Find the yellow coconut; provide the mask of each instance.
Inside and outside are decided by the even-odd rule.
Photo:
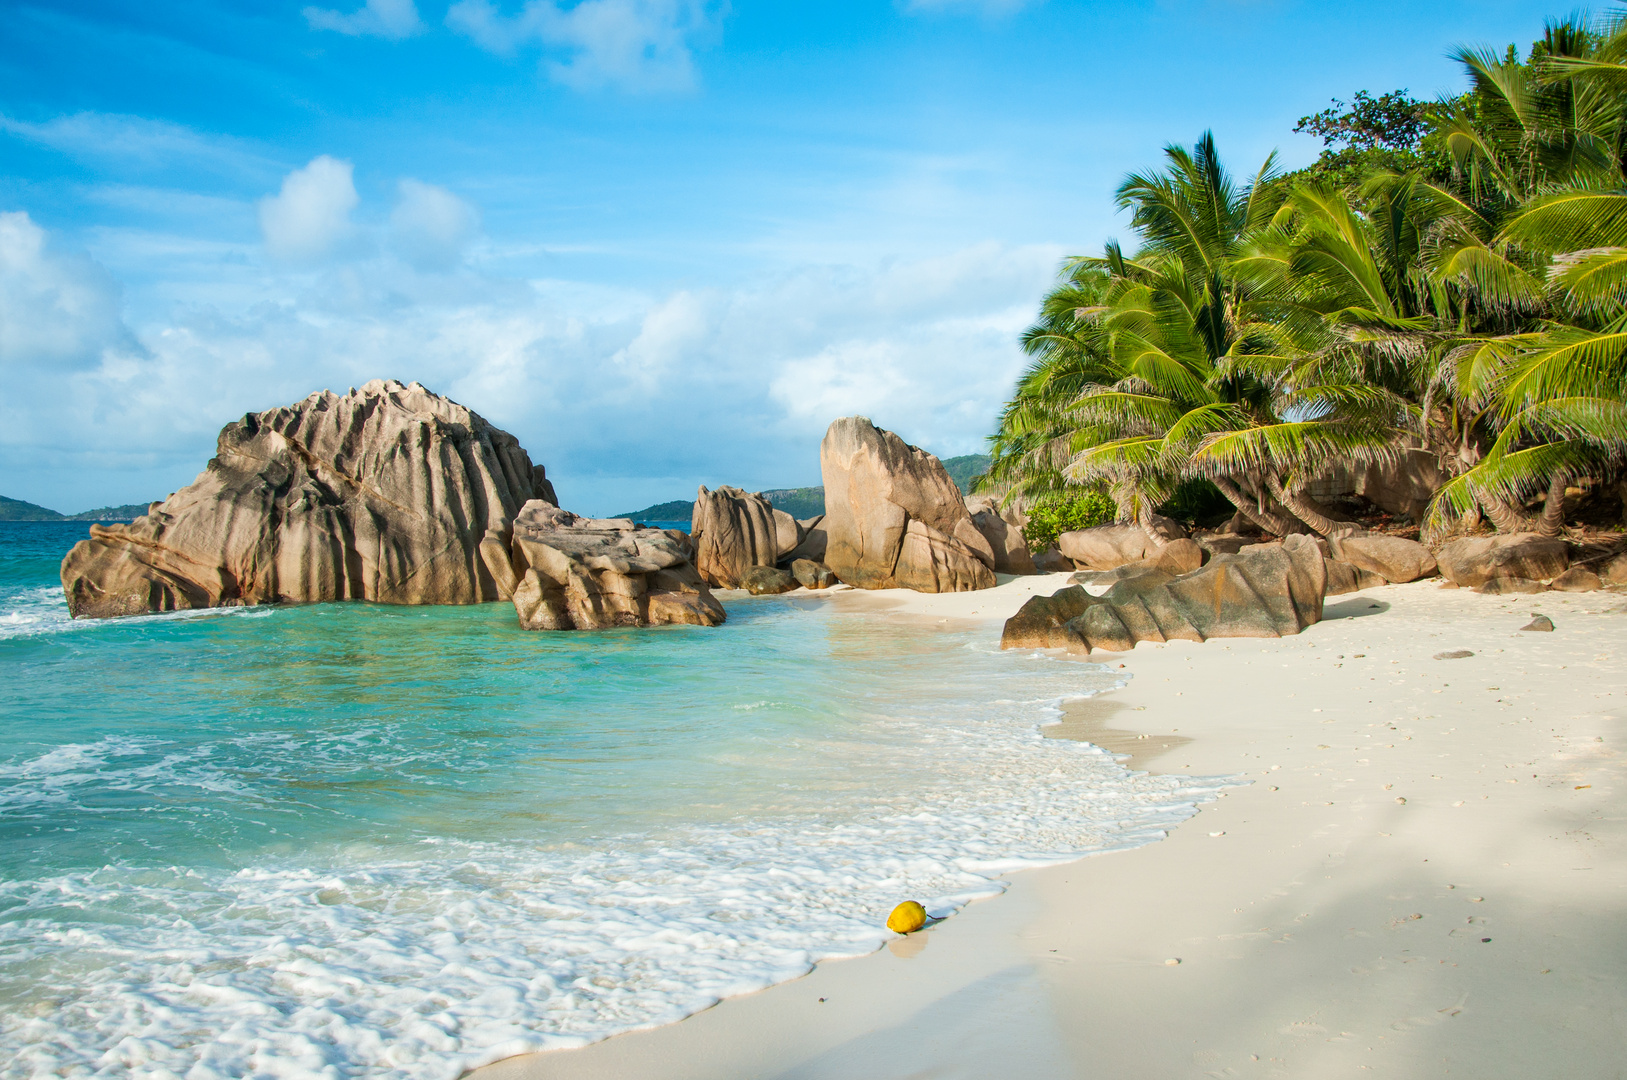
[[[912,900],[901,903],[892,911],[885,923],[888,929],[900,934],[908,934],[920,929],[926,924],[928,917],[926,911],[920,903]]]

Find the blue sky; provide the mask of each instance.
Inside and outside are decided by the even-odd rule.
[[[64,510],[161,497],[194,478],[227,419],[381,376],[420,381],[514,432],[554,477],[566,508],[609,514],[725,482],[755,488],[818,483],[817,443],[830,419],[859,411],[943,456],[978,451],[1023,360],[1015,343],[1062,258],[1124,233],[1110,194],[1125,171],[1156,165],[1161,146],[1213,129],[1234,171],[1250,173],[1273,148],[1292,166],[1314,159],[1318,143],[1290,132],[1297,118],[1362,89],[1432,96],[1462,87],[1447,53],[1455,44],[1528,45],[1554,10],[1527,3],[1070,2],[1066,0],[883,0],[805,4],[699,0],[343,0],[315,3],[97,2],[0,6],[0,493]]]

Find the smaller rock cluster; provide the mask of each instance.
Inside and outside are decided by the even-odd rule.
[[[1253,545],[1233,554],[1216,554],[1190,572],[1175,572],[1191,554],[1183,547],[1158,566],[1156,557],[1119,570],[1108,592],[1096,597],[1077,584],[1046,597],[1034,596],[1006,623],[1002,635],[1002,648],[1063,648],[1075,651],[1128,651],[1139,641],[1204,640],[1214,637],[1289,637],[1320,620],[1326,585],[1325,560],[1314,539],[1292,535],[1279,544]]]
[[[590,630],[614,627],[683,624],[715,626],[725,621],[724,611],[690,561],[689,540],[682,532],[637,527],[628,519],[585,519],[539,499],[527,502],[513,524],[512,564],[519,581],[513,586],[513,602],[522,627],[531,630]]]

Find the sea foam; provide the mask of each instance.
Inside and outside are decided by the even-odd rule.
[[[301,834],[356,802],[300,792],[305,778],[417,777],[440,792],[477,764],[478,789],[457,790],[459,813],[527,798],[494,760],[514,732],[447,749],[401,716],[361,724],[222,731],[195,738],[138,732],[63,743],[0,761],[0,816],[15,827],[38,820],[139,833],[157,858],[124,853],[116,863],[49,871],[50,860],[24,858],[15,830],[0,897],[0,1074],[9,1077],[456,1077],[464,1068],[523,1051],[572,1046],[685,1016],[724,998],[799,976],[821,959],[865,954],[885,942],[884,915],[902,898],[919,898],[937,915],[1003,889],[1000,873],[1146,844],[1191,813],[1222,781],[1134,774],[1094,746],[1042,736],[1060,701],[1114,685],[1104,669],[1036,654],[1002,654],[981,636],[896,629],[909,647],[858,649],[815,677],[844,680],[841,695],[821,701],[841,722],[798,712],[813,682],[799,640],[839,632],[886,643],[848,617],[751,600],[731,609],[732,638],[710,630],[719,665],[761,664],[696,682],[709,642],[690,633],[667,641],[690,651],[677,663],[660,639],[605,636],[578,662],[610,686],[654,664],[673,666],[672,695],[715,695],[717,761],[743,779],[646,813],[552,826],[546,810],[469,831],[444,810],[402,832],[343,825]],[[203,841],[229,847],[256,820],[267,830],[241,858],[204,857]],[[175,806],[189,806],[185,839],[140,831]],[[682,777],[655,772],[637,780],[652,795]],[[187,642],[223,640],[225,629],[192,627]],[[349,626],[393,616],[346,612]],[[453,781],[434,769],[456,750]],[[324,615],[290,611],[288,625]],[[346,647],[329,627],[327,650]],[[293,813],[277,799],[307,800]]]

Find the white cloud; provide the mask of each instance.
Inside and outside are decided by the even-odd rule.
[[[390,217],[391,247],[413,264],[424,269],[445,269],[460,263],[468,246],[479,231],[479,216],[474,208],[447,189],[408,178],[398,184],[399,199]]]
[[[611,362],[630,379],[646,390],[654,389],[663,376],[685,377],[681,364],[686,353],[702,345],[711,332],[714,315],[703,298],[687,290],[681,290],[657,304],[645,314],[637,336],[611,357]]]
[[[285,177],[278,195],[262,199],[259,205],[259,218],[266,250],[276,260],[295,263],[313,262],[332,252],[351,237],[353,229],[349,216],[359,201],[353,180],[353,166],[323,154]]]
[[[569,281],[526,281],[482,275],[467,264],[427,274],[394,257],[355,258],[285,273],[258,263],[214,263],[216,280],[194,286],[187,302],[156,307],[129,331],[119,316],[119,286],[90,259],[59,254],[26,214],[0,216],[0,469],[11,495],[67,510],[161,496],[192,479],[208,459],[220,426],[243,413],[288,404],[324,386],[339,391],[377,376],[416,380],[475,409],[515,435],[555,475],[568,506],[592,513],[618,512],[692,492],[696,483],[768,487],[818,483],[818,443],[832,418],[862,412],[910,441],[946,455],[979,450],[1023,361],[1016,339],[1054,275],[1060,249],[976,245],[929,258],[786,268],[731,288],[676,289],[653,295]],[[403,205],[447,205],[425,184]]]
[[[413,0],[367,0],[363,7],[347,14],[336,10],[308,7],[302,11],[312,29],[329,30],[352,36],[376,36],[394,40],[402,39],[418,33],[423,27]]]
[[[709,0],[581,0],[568,8],[555,0],[528,0],[517,15],[505,16],[488,0],[461,0],[448,10],[447,24],[490,51],[506,54],[533,43],[541,45],[545,53],[544,68],[553,80],[579,90],[613,87],[633,91],[683,90],[694,85],[693,50],[696,40],[714,32],[722,11]]]
[[[277,167],[273,160],[253,144],[231,137],[202,133],[181,125],[129,115],[84,112],[51,118],[37,124],[0,115],[0,132],[38,144],[83,161],[114,162],[126,171],[133,167],[151,169],[183,166],[190,172],[201,170],[234,177],[262,174]]]
[[[124,324],[121,312],[121,291],[117,282],[100,266],[87,257],[51,249],[45,231],[24,212],[0,212],[0,367],[10,379],[28,369],[46,369],[57,372],[82,370],[99,365],[109,351],[134,349],[135,343]]]

